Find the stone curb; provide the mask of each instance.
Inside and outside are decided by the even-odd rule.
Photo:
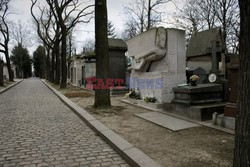
[[[5,92],[11,88],[15,86],[23,81],[23,79],[19,81],[18,81],[15,83],[1,90],[0,89],[0,94],[4,93]]]
[[[43,79],[42,81],[60,100],[77,114],[89,127],[93,130],[105,141],[129,164],[134,167],[162,167],[144,153],[140,150],[134,147],[134,146],[107,127],[90,114],[82,108],[80,107],[54,88],[46,83]]]

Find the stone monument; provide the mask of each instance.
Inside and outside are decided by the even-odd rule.
[[[121,39],[110,38],[108,39],[109,53],[109,63],[110,65],[109,78],[116,79],[122,79],[125,83],[126,77],[126,60],[125,53],[127,50],[127,46],[126,42]],[[124,82],[123,85],[125,84]]]
[[[187,77],[187,83],[191,82],[189,80],[189,79],[192,75],[196,75],[199,77],[199,81],[198,79],[197,84],[202,84],[206,82],[207,78],[206,74],[206,70],[202,69],[204,68],[199,67],[197,68],[193,68],[187,69],[186,73]]]
[[[173,99],[174,95],[172,91],[172,88],[178,85],[186,82],[186,65],[185,42],[185,31],[176,29],[165,29],[163,26],[158,28],[154,28],[135,37],[127,41],[128,45],[128,54],[132,59],[132,65],[130,69],[132,70],[129,83],[131,89],[135,89],[138,90],[142,98],[149,97],[155,97],[159,103],[170,103]]]
[[[214,112],[221,113],[223,113],[225,104],[221,103],[223,99],[222,94],[223,90],[223,86],[220,84],[208,83],[210,84],[199,84],[196,86],[181,86],[173,88],[173,92],[175,93],[175,97],[173,101],[172,102],[172,108],[171,112],[189,118],[201,121],[204,121],[211,120]]]

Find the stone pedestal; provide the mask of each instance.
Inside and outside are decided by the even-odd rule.
[[[238,66],[239,68],[238,60],[238,56],[232,56],[231,59],[229,66],[228,66],[230,78],[229,76],[229,86],[230,88],[229,101],[226,106],[225,108],[224,115],[230,117],[234,117],[236,116],[236,112],[237,94],[237,90],[238,72]]]
[[[130,89],[139,89],[142,98],[149,97],[155,97],[159,103],[171,103],[174,96],[172,88],[177,86],[179,84],[186,83],[186,73],[185,75],[186,67],[185,40],[185,31],[176,29],[165,29],[162,27],[158,28],[154,28],[140,35],[128,40],[128,53],[132,58],[132,68],[130,84]],[[144,87],[141,85],[145,85]]]

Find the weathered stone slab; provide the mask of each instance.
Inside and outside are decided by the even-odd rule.
[[[192,123],[178,118],[163,114],[156,112],[148,112],[150,113],[137,114],[135,115],[143,119],[147,120],[156,124],[164,127],[173,131],[177,131],[190,128],[199,126],[198,124]]]

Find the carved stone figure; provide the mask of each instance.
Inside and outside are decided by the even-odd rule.
[[[132,57],[132,62],[130,80],[130,88],[135,90],[139,92],[142,99],[149,97],[153,97],[157,99],[157,102],[162,103],[170,103],[173,99],[173,95],[172,88],[180,84],[186,83],[186,65],[185,42],[185,31],[176,29],[165,29],[163,26],[158,28],[154,28],[139,35],[127,41],[128,45],[128,56]]]
[[[146,43],[152,43],[151,48],[146,48],[145,52],[143,49],[140,54],[139,52],[138,54],[139,50],[133,53],[134,52],[130,53],[133,55],[130,55],[132,59],[132,67],[129,69],[142,71],[146,71],[151,62],[154,61],[162,59],[166,54],[166,32],[165,28],[161,27],[160,28],[149,30],[151,31],[146,32],[146,34],[149,34],[148,37],[149,38],[145,37],[145,39],[143,43],[139,43],[139,45],[143,45]],[[155,39],[152,39],[152,37],[151,39],[152,34]],[[153,40],[153,44],[152,42]]]

